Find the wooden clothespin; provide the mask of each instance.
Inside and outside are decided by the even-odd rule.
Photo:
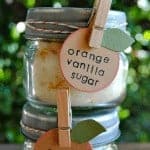
[[[58,128],[57,128],[50,130],[41,136],[38,140],[35,145],[35,150],[92,150],[92,146],[88,143],[79,144],[71,141],[70,129],[71,129],[72,122],[71,104],[69,97],[69,90],[65,89],[58,89],[57,92],[57,99],[58,117]]]
[[[58,118],[58,132],[59,146],[62,147],[68,148],[71,147],[71,142],[70,131],[72,122],[71,117],[71,109],[69,95],[69,90],[67,89],[59,89],[57,92],[57,102]]]
[[[111,6],[111,0],[96,0],[94,6],[94,7],[98,8],[96,10],[96,14],[93,20],[94,20],[94,23],[92,23],[92,31],[91,33],[89,45],[90,47],[99,48],[101,47],[101,43],[102,41],[104,28],[108,14],[109,11]]]

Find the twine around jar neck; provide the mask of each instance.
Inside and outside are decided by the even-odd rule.
[[[70,34],[74,32],[72,31],[58,30],[46,29],[38,28],[33,25],[34,24],[38,25],[39,24],[48,24],[60,26],[67,27],[71,29],[77,30],[82,27],[79,27],[77,26],[64,23],[56,22],[52,22],[38,21],[26,21],[26,26],[31,29],[36,31],[49,33],[58,34],[58,33],[63,34]],[[127,23],[123,23],[112,27],[110,28],[115,28],[122,27],[127,25]],[[90,19],[91,21],[93,17],[91,17]]]
[[[37,134],[44,134],[46,132],[39,129],[35,129],[27,126],[23,124],[22,120],[20,123],[22,129],[24,129],[29,132],[33,133],[33,132]]]
[[[60,26],[67,27],[71,29],[72,29],[76,30],[80,28],[80,27],[72,25],[71,25],[64,23],[56,22],[52,22],[38,21],[27,21],[26,24],[27,27],[34,30],[44,32],[56,34],[60,33],[64,34],[68,34],[73,33],[71,31],[59,30],[46,29],[38,28],[32,25],[33,24],[48,24]]]

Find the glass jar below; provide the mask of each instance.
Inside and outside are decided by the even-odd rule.
[[[80,122],[84,120],[94,120],[103,126],[106,130],[106,131],[89,141],[91,145],[95,148],[104,146],[114,142],[120,135],[119,125],[120,123],[118,114],[118,110],[115,108],[107,108],[105,109],[97,109],[82,111],[84,110],[78,110],[72,111],[72,128],[73,128]],[[32,141],[36,141],[44,134],[48,131],[58,127],[57,122],[58,119],[57,114],[57,110],[53,108],[49,107],[48,106],[46,110],[45,107],[39,106],[37,107],[30,104],[32,103],[26,103],[24,106],[22,113],[22,118],[20,123],[21,127],[21,131],[24,136]]]

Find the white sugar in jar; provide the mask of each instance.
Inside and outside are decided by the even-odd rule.
[[[36,8],[28,10],[27,21],[28,25],[27,26],[26,33],[27,43],[24,60],[25,66],[25,78],[24,83],[28,100],[35,103],[39,104],[52,105],[56,105],[56,93],[57,89],[64,88],[70,88],[70,95],[71,105],[74,107],[99,107],[108,106],[110,107],[118,105],[122,102],[125,96],[126,90],[126,81],[128,70],[128,60],[124,53],[120,53],[119,69],[116,76],[112,82],[105,88],[99,91],[92,93],[82,92],[74,88],[65,80],[61,71],[59,61],[59,57],[60,51],[64,41],[68,36],[72,32],[77,30],[71,27],[63,25],[60,23],[67,24],[77,26],[81,28],[87,27],[91,12],[91,9],[75,8],[62,8],[58,9],[52,8]],[[114,11],[110,11],[105,28],[118,28],[126,32],[126,18],[124,12]]]

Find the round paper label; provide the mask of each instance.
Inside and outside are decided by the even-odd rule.
[[[83,28],[85,29],[80,29],[70,35],[64,43],[61,50],[60,55],[60,63],[61,69],[65,78],[69,83],[71,85],[75,88],[81,91],[88,92],[96,92],[103,89],[109,85],[114,79],[115,78],[118,71],[119,65],[119,53],[110,50],[102,47],[98,49],[93,48],[89,47],[88,40],[89,42],[90,30],[87,28]]]
[[[79,144],[77,143],[72,142],[71,145],[72,146],[68,148],[64,147],[64,148],[59,146],[58,137],[58,129],[55,129],[51,130],[42,135],[38,140],[35,145],[35,148],[33,149],[38,150],[92,150],[92,146],[88,143]]]

